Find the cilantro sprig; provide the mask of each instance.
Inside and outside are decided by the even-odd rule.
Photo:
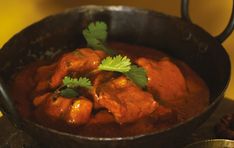
[[[70,88],[83,87],[88,89],[91,88],[91,82],[88,78],[84,77],[79,77],[79,79],[75,78],[70,78],[72,77],[65,76],[63,80],[63,85],[67,87],[68,88]]]
[[[125,56],[123,57],[120,55],[118,55],[114,57],[108,57],[102,60],[102,61],[98,68],[99,68],[99,70],[111,71],[123,73],[125,75],[136,84],[141,87],[144,88],[147,84],[148,81],[147,80],[146,71],[142,68],[135,65],[131,64],[130,59]]]
[[[76,92],[76,88],[81,87],[88,89],[90,89],[92,87],[91,82],[88,78],[84,77],[80,77],[79,79],[75,78],[72,78],[68,76],[65,76],[62,82],[63,82],[63,88],[60,92],[60,95],[65,97],[72,98],[77,97],[79,95],[77,91]]]
[[[130,59],[125,56],[123,57],[120,55],[118,55],[114,57],[108,57],[103,60],[102,61],[98,68],[99,68],[99,70],[111,71],[120,72],[128,72],[130,70],[130,66],[131,64]]]
[[[71,88],[64,88],[66,89],[62,89],[60,92],[60,95],[64,97],[70,98],[74,98],[78,97],[79,93],[78,95],[78,92]]]
[[[147,80],[146,71],[142,68],[132,64],[129,58],[125,56],[118,55],[114,57],[107,57],[100,62],[102,63],[98,66],[98,70],[110,71],[123,73],[125,75],[137,85],[143,88],[147,85]],[[108,33],[107,32],[108,28],[105,22],[97,21],[98,22],[93,22],[89,24],[87,28],[82,31],[84,37],[87,42],[88,47],[90,47],[95,50],[102,50],[111,55],[116,54],[113,50],[106,47],[106,42]],[[74,97],[78,96],[78,94],[76,90],[77,87],[81,87],[89,89],[92,87],[91,83],[89,79],[84,77],[80,77],[79,79],[66,76],[63,80],[63,84],[64,88],[60,92],[61,95],[67,97]]]
[[[147,74],[144,68],[136,66],[137,65],[131,65],[131,69],[128,72],[124,73],[126,76],[136,84],[142,88],[144,88],[147,84],[148,80],[147,78]]]
[[[120,55],[118,55],[114,57],[108,57],[103,60],[102,61],[98,68],[100,70],[110,71],[119,72],[124,74],[131,80],[136,84],[141,87],[145,87],[147,84],[147,79],[146,72],[144,69],[131,64],[130,59],[125,56],[123,57]],[[83,30],[83,34],[87,42],[88,46],[94,49],[97,49],[102,50],[111,55],[113,55],[114,51],[106,47],[106,41],[108,33],[107,32],[107,26],[105,22],[98,21],[96,22],[90,23],[87,28]]]
[[[114,51],[113,50],[108,48],[105,46],[107,37],[107,26],[105,22],[98,21],[96,22],[90,23],[87,28],[83,30],[83,36],[84,36],[88,46],[96,50],[102,50],[109,54],[113,55],[114,53]]]

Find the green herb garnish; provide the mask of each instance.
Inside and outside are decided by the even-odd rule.
[[[96,22],[90,23],[87,28],[83,30],[83,34],[87,42],[88,46],[94,49],[98,50],[102,50],[109,54],[113,54],[114,52],[114,51],[110,49],[105,46],[107,37],[107,26],[105,22],[98,21]]]
[[[119,72],[124,73],[122,72],[127,72],[129,71],[131,67],[130,66],[131,64],[130,59],[125,56],[123,57],[120,55],[118,55],[116,56],[112,58],[113,57],[108,57],[103,60],[102,61],[98,68],[100,69],[98,70],[112,71]]]
[[[118,55],[114,57],[108,57],[103,60],[102,61],[98,68],[99,68],[99,70],[111,71],[118,72],[125,74],[128,78],[134,82],[134,83],[143,88],[144,87],[147,85],[147,80],[146,71],[142,68],[135,65],[131,65],[130,59],[125,56],[123,57],[120,55]]]
[[[128,78],[134,82],[134,83],[143,88],[147,85],[148,80],[147,78],[145,69],[144,69],[141,67],[139,67],[135,65],[131,65],[131,69],[128,72],[124,73]]]
[[[125,56],[118,55],[114,57],[108,57],[103,60],[102,61],[98,68],[98,70],[110,71],[123,73],[125,75],[137,85],[143,88],[147,85],[147,80],[146,71],[142,68],[138,67],[135,65],[131,65],[130,59]],[[114,51],[106,47],[107,31],[107,26],[105,22],[98,21],[96,22],[90,23],[87,28],[83,30],[83,34],[87,42],[88,46],[94,49],[97,49],[102,50],[111,55],[113,55]],[[77,87],[78,81],[77,79],[69,79],[65,77],[64,84],[65,85],[67,85],[67,87],[73,86]],[[90,82],[90,85],[87,85],[88,86],[92,86]],[[85,85],[82,87],[87,86]],[[88,83],[83,83],[86,84]]]
[[[61,89],[60,94],[61,96],[70,98],[74,98],[78,96],[78,94],[74,89],[70,88],[66,88],[62,90]]]
[[[80,77],[79,79],[75,78],[72,78],[67,76],[65,77],[64,77],[63,81],[63,85],[67,87],[68,88],[73,88],[80,87],[89,88],[87,89],[91,88],[91,82],[88,78],[84,77]]]
[[[74,98],[78,96],[79,95],[77,91],[76,90],[77,87],[81,87],[89,89],[92,87],[91,82],[88,78],[84,77],[80,77],[79,79],[75,78],[72,78],[68,76],[64,77],[64,78],[62,82],[63,82],[63,89],[59,91],[61,96],[62,96],[70,98]]]

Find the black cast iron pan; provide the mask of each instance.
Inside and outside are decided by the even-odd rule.
[[[6,116],[19,128],[23,130],[40,142],[53,147],[93,147],[97,148],[138,147],[176,147],[176,144],[181,143],[191,132],[208,118],[223,97],[226,88],[230,78],[230,60],[225,50],[221,44],[228,36],[232,32],[234,24],[234,11],[232,11],[232,15],[229,23],[223,33],[216,37],[213,37],[201,28],[191,23],[188,14],[188,0],[182,0],[182,19],[157,12],[122,6],[84,6],[55,15],[46,18],[28,27],[14,36],[5,44],[0,52],[0,70],[1,80],[0,84],[1,98],[1,105]],[[85,42],[81,32],[84,27],[91,21],[100,20],[107,22],[109,29],[109,39],[113,40],[137,44],[162,50],[172,56],[182,60],[188,64],[202,77],[207,84],[210,90],[210,104],[205,111],[183,123],[177,125],[169,129],[157,132],[143,134],[130,137],[105,138],[87,137],[61,132],[41,126],[26,119],[22,119],[18,114],[15,105],[11,100],[11,94],[8,93],[9,82],[13,74],[19,68],[39,58],[50,58],[45,54],[50,50],[55,50],[55,52],[62,50],[74,49]]]

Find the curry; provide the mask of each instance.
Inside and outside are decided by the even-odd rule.
[[[71,52],[63,53],[52,62],[42,61],[37,61],[25,67],[17,73],[13,80],[12,89],[13,98],[22,117],[29,119],[47,127],[67,132],[86,136],[103,137],[122,137],[143,134],[157,131],[169,128],[194,116],[202,112],[209,103],[209,89],[203,80],[185,63],[177,59],[175,59],[160,51],[150,48],[118,42],[108,42],[108,48],[114,49],[114,54],[103,50],[95,50],[92,48],[78,48]],[[110,66],[119,66],[117,70]]]

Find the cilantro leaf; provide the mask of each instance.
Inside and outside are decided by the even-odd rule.
[[[88,78],[84,77],[80,77],[79,79],[75,78],[72,78],[68,76],[65,76],[63,80],[63,85],[67,88],[65,88],[60,91],[60,95],[66,97],[70,98],[74,98],[78,96],[78,94],[76,90],[75,89],[75,88],[80,87],[86,88],[88,89],[92,87],[91,84],[90,80]]]
[[[102,50],[108,53],[109,54],[114,54],[114,51],[106,47],[105,45],[107,37],[107,26],[105,22],[98,21],[96,22],[90,23],[86,29],[84,29],[82,33],[86,40],[89,47],[90,47],[97,50]]]
[[[92,87],[91,82],[88,78],[84,77],[80,77],[78,80],[78,85],[81,87],[88,88],[88,89]]]
[[[107,27],[106,23],[100,21],[96,21],[98,22],[90,23],[87,28],[88,29],[83,30],[83,34],[85,37],[86,39],[86,36],[88,40],[86,41],[90,41],[88,43],[88,45],[93,45],[93,42],[90,40],[94,39],[99,41],[103,43],[106,41],[107,35]]]
[[[87,89],[91,88],[91,82],[88,78],[84,77],[80,77],[79,79],[75,78],[73,78],[66,76],[65,78],[64,76],[63,82],[64,86],[66,86],[68,88],[73,88],[80,87],[89,88]]]
[[[70,88],[66,88],[62,90],[61,89],[60,94],[61,96],[70,98],[74,98],[78,96],[78,94],[74,89]]]
[[[146,71],[142,68],[138,67],[135,65],[131,65],[130,59],[125,56],[123,57],[120,55],[118,55],[114,57],[108,57],[103,60],[102,61],[98,68],[100,70],[111,71],[116,72],[120,72],[124,74],[131,80],[136,84],[141,87],[145,87],[147,84],[147,80]],[[87,42],[88,46],[94,49],[97,49],[102,50],[111,55],[115,54],[113,50],[110,49],[105,46],[107,37],[107,26],[105,22],[98,21],[96,22],[90,23],[87,28],[83,30],[83,34]],[[86,81],[81,81],[85,83],[81,83],[78,86],[78,80],[76,79],[70,80],[72,79],[64,79],[64,85],[67,85],[67,87],[75,87],[82,85],[81,87],[91,86],[91,82],[89,86],[86,79]]]
[[[100,70],[111,71],[120,72],[124,73],[122,72],[127,72],[131,69],[130,65],[131,65],[130,59],[125,56],[123,57],[120,55],[118,55],[116,56],[112,58],[113,57],[108,57],[103,60],[102,61],[98,68]]]
[[[63,84],[68,87],[70,88],[74,88],[77,87],[78,81],[79,80],[66,76],[65,76],[63,80]]]
[[[136,84],[142,88],[144,88],[147,84],[148,81],[145,69],[144,69],[141,67],[139,67],[135,65],[131,65],[131,69],[128,72],[124,73],[126,76]]]

